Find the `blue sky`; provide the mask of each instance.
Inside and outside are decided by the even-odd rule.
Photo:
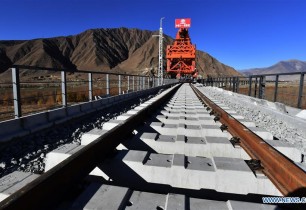
[[[222,62],[238,70],[256,67],[267,67],[281,60],[296,59],[306,61],[306,1],[301,0],[173,0],[0,0],[0,40],[6,40],[43,38],[66,35],[74,35],[91,28],[113,28],[122,27],[152,30],[158,30],[160,17],[165,17],[163,24],[164,33],[173,37],[177,34],[174,25],[175,18],[191,18],[191,27],[189,31],[192,41],[200,49],[210,54]]]

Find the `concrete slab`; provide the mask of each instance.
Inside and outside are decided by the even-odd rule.
[[[137,151],[131,150],[124,156],[124,160],[126,161],[133,162],[137,162],[144,163],[145,159],[147,156],[148,155],[146,151]]]
[[[107,132],[107,130],[104,130],[96,128],[89,131],[90,132],[84,133],[81,137],[81,145],[86,145],[92,142],[93,141],[94,141],[101,136]]]
[[[249,129],[263,139],[269,140],[273,140],[273,135],[269,132],[266,130],[262,128],[256,127],[248,127],[248,129]]]
[[[140,111],[138,110],[130,110],[125,113],[133,115],[138,113]]]
[[[231,191],[233,193],[246,194],[251,192],[255,192],[259,194],[274,195],[279,196],[282,194],[278,190],[267,177],[263,176],[256,178],[244,160],[236,158],[214,157],[213,160],[217,171],[216,176],[216,191],[227,192]]]
[[[98,110],[102,108],[101,100],[99,99],[97,100],[95,100],[91,102],[92,104],[92,108]]]
[[[171,116],[186,117],[195,117],[193,116],[202,117],[208,117],[210,116],[208,112],[197,112],[196,114],[192,113],[194,114],[187,113],[189,114],[183,112],[177,111],[169,111],[171,112],[163,110],[159,112],[162,113],[160,114],[167,116]]]
[[[170,168],[172,164],[173,155],[161,154],[159,154],[151,153],[148,158],[144,164],[144,165],[148,166],[152,166],[163,167]]]
[[[119,120],[115,119],[117,120],[111,120],[103,124],[102,128],[104,129],[102,130],[108,130],[106,131],[110,130],[115,127],[121,123],[123,123],[123,120]]]
[[[166,205],[167,195],[163,194],[150,193],[146,192],[134,191],[134,192],[129,200],[130,206],[126,206],[126,208],[124,209],[131,210],[151,209],[157,209],[161,210],[162,209],[166,209],[165,207]]]
[[[128,177],[133,177],[128,174],[137,174],[148,183],[156,183],[170,185],[174,187],[192,189],[213,189],[220,192],[243,194],[253,193],[258,194],[277,195],[281,195],[279,192],[267,177],[256,177],[250,169],[243,159],[235,158],[215,157],[211,158],[186,156],[179,154],[170,155],[156,154],[152,157],[150,153],[130,150],[118,156],[128,168],[124,167],[119,164],[120,160],[116,158],[117,162],[111,162],[110,160],[108,167],[116,167],[117,173],[123,173]],[[153,164],[149,164],[151,160]],[[117,177],[121,175],[119,174],[115,176]]]
[[[76,200],[73,204],[71,208],[72,209],[84,209],[89,210],[104,209],[109,210],[122,209],[123,205],[123,204],[127,202],[129,198],[130,191],[128,188],[108,185],[102,185],[98,183],[91,183],[86,189]]]
[[[301,111],[297,114],[294,116],[304,119],[306,119],[306,110],[303,110]]]
[[[175,124],[179,123],[189,125],[209,124],[214,125],[222,125],[218,122],[214,122],[214,118],[213,116],[207,117],[199,117],[199,118],[195,116],[196,117],[172,116],[158,115],[157,114],[156,119],[165,124]]]
[[[38,177],[39,175],[34,174],[26,172],[25,172],[16,171],[12,173],[5,176],[0,179],[0,202],[12,194],[26,185]]]
[[[51,122],[49,122],[48,117],[48,112],[43,112],[39,113],[26,116],[21,118],[23,126],[23,127],[25,130],[29,130],[31,133],[47,128],[52,126],[54,124]]]
[[[296,148],[292,145],[291,144],[276,140],[265,140],[267,143],[289,158],[290,159],[295,162],[301,162],[302,160],[302,154],[300,150]]]
[[[226,131],[221,132],[220,126],[216,125],[210,125],[202,124],[201,127],[202,136],[209,136],[222,137],[231,138],[231,134]]]
[[[153,122],[150,124],[150,128],[151,127],[155,130],[160,134],[164,135],[168,134],[169,135],[176,135],[177,131],[178,125],[174,124],[166,124],[159,122]]]
[[[29,134],[31,132],[28,130],[24,130],[22,126],[21,121],[20,119],[11,119],[13,120],[9,120],[0,122],[0,128],[1,126],[0,133],[0,143],[8,142],[9,141],[15,137],[21,137]]]
[[[277,205],[272,205],[248,202],[228,200],[229,201],[218,201],[206,199],[195,198],[180,194],[175,194],[171,193],[167,194],[151,193],[139,191],[134,191],[128,188],[96,183],[91,183],[86,189],[73,203],[71,209],[86,209],[90,210],[97,209],[105,209],[109,210],[122,209],[156,209],[160,210],[164,209],[189,210],[200,210],[204,209],[217,210],[243,210],[247,209],[254,210],[267,210],[278,209]]]
[[[138,106],[133,109],[134,110],[139,111],[144,109],[146,106]]]
[[[67,115],[71,118],[75,118],[79,117],[83,115],[82,111],[81,113],[80,105],[76,104],[78,105],[73,105],[66,108],[67,112]]]
[[[254,122],[244,119],[239,119],[239,122],[245,126],[248,127],[256,127],[256,124]]]
[[[244,116],[236,114],[231,114],[232,117],[238,120],[246,119],[244,117]]]
[[[48,153],[47,154],[45,160],[45,172],[49,170],[67,158],[84,147],[85,146],[81,146],[74,144],[66,144]]]
[[[210,147],[206,150],[210,151],[208,157],[214,157],[212,156],[221,157],[239,158],[244,159],[250,159],[250,156],[240,147],[233,147],[228,138],[224,137],[207,136],[205,137],[208,147]]]
[[[186,200],[185,195],[178,194],[174,194],[170,193],[168,194],[167,207],[164,209],[169,209],[169,210],[173,209],[178,210],[184,210],[188,208],[186,202],[185,202]]]
[[[202,130],[200,125],[196,125],[182,124],[178,124],[177,135],[184,135],[190,137],[202,137]],[[166,125],[168,125],[167,123]]]
[[[73,154],[77,152],[81,149],[85,147],[84,145],[66,144],[48,153],[47,154],[45,160],[45,172],[49,170],[72,155]],[[97,167],[90,172],[90,175],[99,176],[105,179],[105,180],[109,180],[109,177],[101,170]]]
[[[93,109],[92,104],[92,102],[84,102],[86,103],[81,103],[80,106],[81,111],[86,113],[90,113],[97,110]]]
[[[66,117],[67,117],[66,108],[58,108],[60,109],[48,110],[48,117],[50,122],[55,122],[53,123],[57,124],[61,123],[67,120]]]
[[[139,138],[141,139],[136,138],[132,140],[134,143],[134,148],[137,148],[137,140],[141,141],[147,145],[155,151],[159,153],[168,154],[184,154],[190,156],[194,156],[211,157],[215,156],[239,158],[248,159],[250,158],[245,151],[241,148],[234,148],[228,139],[224,137],[190,137],[182,135],[173,136],[167,135],[159,135],[156,133],[145,133]]]
[[[210,210],[229,210],[228,206],[227,208],[227,203],[223,201],[219,201],[209,200],[204,199],[190,198],[190,209],[195,210],[209,209]]]

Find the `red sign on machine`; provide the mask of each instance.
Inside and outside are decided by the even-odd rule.
[[[189,18],[184,18],[182,19],[175,19],[175,28],[190,28],[191,24],[191,19]]]

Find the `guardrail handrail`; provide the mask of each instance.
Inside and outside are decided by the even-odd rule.
[[[234,92],[239,92],[240,89],[240,85],[248,85],[248,92],[246,95],[252,96],[252,88],[253,90],[253,96],[261,99],[265,99],[265,91],[266,83],[275,83],[274,88],[274,93],[272,101],[277,102],[278,98],[279,82],[290,82],[294,80],[287,80],[281,81],[279,80],[280,76],[285,76],[300,75],[299,79],[295,80],[299,82],[299,87],[297,91],[298,93],[296,97],[296,105],[292,105],[301,109],[306,107],[306,96],[302,94],[304,93],[305,80],[304,82],[306,72],[289,72],[291,73],[286,73],[264,74],[251,75],[239,76],[212,76],[214,77],[209,76],[205,79],[201,79],[201,83],[205,84],[209,86],[214,86],[218,87],[225,88]],[[275,79],[267,80],[267,77],[275,77]],[[304,101],[302,100],[304,96]],[[254,84],[254,87],[251,85]]]
[[[74,69],[63,69],[59,68],[41,67],[35,66],[17,65],[12,65],[11,68],[15,68],[31,70],[45,70],[59,72],[63,71],[71,73],[87,73],[102,74],[117,75],[134,76],[140,76],[142,75],[133,74],[119,73],[115,73],[103,71],[86,70]],[[143,76],[145,76],[144,74]]]

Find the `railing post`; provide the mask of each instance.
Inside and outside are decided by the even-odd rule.
[[[127,76],[127,84],[128,88],[127,86],[127,92],[131,92],[129,91],[130,89],[130,78],[131,77]]]
[[[264,99],[265,97],[265,76],[260,76],[259,85],[259,97],[260,99]]]
[[[238,77],[236,77],[236,87],[235,92],[238,93],[239,91],[240,82],[240,78]]]
[[[19,71],[19,68],[17,67],[13,68],[12,69],[12,77],[13,89],[14,107],[14,114],[16,119],[21,117],[22,116],[21,107],[20,89]]]
[[[275,83],[274,98],[274,102],[276,102],[277,101],[278,89],[279,75],[276,75]]]
[[[229,90],[233,89],[232,88],[232,77],[230,77],[229,80]]]
[[[142,77],[140,75],[139,80],[140,90],[142,90]]]
[[[118,75],[118,95],[121,95],[121,75]]]
[[[61,81],[62,97],[62,105],[65,107],[67,107],[67,84],[66,77],[66,73],[65,71],[61,71]]]
[[[221,88],[224,88],[224,78],[222,76],[221,81]]]
[[[145,77],[142,77],[143,81],[143,90],[145,90]]]
[[[256,77],[255,83],[254,94],[255,99],[257,95],[257,89],[258,77]]]
[[[149,90],[150,86],[150,77],[148,77],[148,83],[147,87]]]
[[[300,108],[301,110],[302,104],[303,91],[304,81],[304,73],[301,73],[300,80],[299,90],[298,101],[298,105],[297,103],[298,108]]]
[[[232,79],[233,86],[232,88],[232,92],[235,92],[235,90],[236,86],[235,88],[236,83],[235,82],[236,78],[234,76]]]
[[[92,73],[88,73],[88,78],[89,92],[89,101],[92,101],[93,96],[93,92],[92,87],[93,89],[92,80]]]
[[[133,80],[132,87],[134,93],[135,90],[135,76],[133,76],[132,79]]]
[[[110,85],[109,78],[109,74],[106,74],[106,94],[109,95],[110,95]]]
[[[248,95],[251,96],[252,82],[252,78],[253,77],[249,76],[249,86]]]

